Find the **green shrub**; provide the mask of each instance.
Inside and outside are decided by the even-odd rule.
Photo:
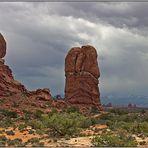
[[[90,113],[97,114],[99,113],[99,111],[97,107],[93,106],[92,108],[91,106],[91,110]]]
[[[39,143],[40,139],[39,141],[39,138],[35,138],[37,137],[33,138],[32,138],[28,140],[28,143],[32,143],[31,144],[35,143]]]
[[[103,146],[108,147],[108,146],[111,147],[133,147],[137,146],[137,142],[136,142],[135,138],[130,135],[126,133],[127,134],[121,133],[123,134],[117,133],[118,134],[112,133],[102,133],[102,134],[97,136],[92,139],[92,142],[93,146],[101,147],[105,147]]]
[[[11,129],[10,131],[6,131],[6,134],[9,135],[15,135],[15,134]]]
[[[43,129],[45,127],[43,123],[42,122],[35,119],[28,122],[29,127],[30,126],[34,129]]]
[[[40,119],[43,113],[43,111],[39,110],[37,110],[34,114],[35,118],[39,119],[38,118]]]
[[[24,111],[24,118],[23,118],[26,122],[31,119],[32,115],[32,113],[28,111],[24,110],[23,113]]]
[[[8,139],[10,140],[7,141],[8,146],[24,146],[22,143],[22,139],[18,138],[17,138],[13,140]]]
[[[2,135],[1,137],[0,135],[0,141],[7,141],[7,140],[6,136]]]
[[[63,112],[65,113],[55,113],[49,116],[43,116],[42,121],[46,127],[51,128],[49,129],[53,129],[52,130],[55,135],[65,136],[66,135],[72,136],[79,133],[81,129],[81,128],[85,128],[90,126],[91,124],[91,120],[88,120],[88,118],[79,113],[76,112],[72,113],[74,112],[69,113]]]
[[[29,130],[29,134],[34,134],[35,133],[34,130]]]
[[[110,110],[108,110],[112,113],[116,113],[114,114],[121,115],[128,114],[128,110],[126,109],[127,110],[118,108],[114,108]]]
[[[19,130],[23,130],[28,126],[25,124],[19,124],[18,128]]]
[[[114,114],[110,113],[103,113],[105,114],[101,114],[99,118],[99,119],[104,120],[112,120],[114,118]]]
[[[44,143],[40,142],[40,139],[36,137],[30,139],[26,142],[29,143],[33,144],[32,145],[32,147],[44,146]]]
[[[6,143],[4,141],[0,141],[0,147],[5,147]]]
[[[51,112],[48,113],[49,118],[50,117],[54,114],[58,113],[57,109],[53,108]]]
[[[68,113],[80,112],[78,107],[72,106],[66,109],[67,114]]]
[[[13,111],[4,110],[0,110],[0,113],[6,116],[7,117],[13,118],[17,118],[17,113]]]
[[[13,124],[10,118],[4,118],[4,119],[0,121],[0,127],[4,127],[3,128],[12,126]]]
[[[9,139],[7,142],[8,146],[23,146],[22,141],[23,140],[19,138],[15,138],[17,139],[11,140]]]

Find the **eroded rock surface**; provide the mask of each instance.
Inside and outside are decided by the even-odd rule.
[[[0,32],[0,59],[4,57],[6,54],[6,42],[4,38]]]
[[[100,77],[100,73],[97,60],[97,53],[95,48],[89,45],[85,45],[87,46],[82,46],[81,48],[77,47],[72,48],[68,53],[65,60],[65,74],[66,78],[65,89],[65,97],[66,101],[72,104],[85,105],[98,107],[99,110],[102,110],[100,99],[100,94],[98,84],[99,83],[98,78]]]
[[[50,92],[50,90],[46,88],[44,89],[38,89],[35,91],[28,91],[25,87],[25,86],[21,84],[21,83],[14,79],[12,72],[12,70],[8,67],[10,66],[5,65],[5,60],[3,59],[6,54],[6,42],[1,33],[0,36],[0,102],[4,102],[0,104],[1,105],[1,109],[12,109],[10,110],[17,108],[17,112],[22,112],[18,110],[24,110],[26,109],[31,111],[34,110],[42,108],[46,108],[47,101],[49,101],[49,105],[52,99]]]

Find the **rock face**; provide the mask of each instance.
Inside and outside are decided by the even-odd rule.
[[[6,65],[5,64],[5,60],[3,59],[6,54],[6,42],[3,36],[2,35],[1,33],[0,36],[0,96],[7,96],[18,93],[27,92],[26,88],[20,83],[18,81],[14,80],[14,77],[13,77],[11,69]]]
[[[50,90],[47,88],[43,88],[45,89],[38,89],[35,91],[30,92],[30,96],[34,96],[32,97],[36,96],[36,100],[50,101],[52,97],[50,93]]]
[[[65,74],[66,78],[65,89],[65,100],[71,104],[80,105],[86,106],[85,105],[91,106],[95,106],[100,110],[102,110],[100,99],[100,94],[98,86],[99,81],[98,80],[99,76],[100,78],[100,73],[97,61],[97,53],[95,48],[89,45],[85,45],[87,46],[82,46],[81,48],[77,47],[72,48],[68,53],[65,60]]]
[[[5,65],[5,60],[3,59],[6,54],[6,42],[3,36],[0,33],[0,101],[5,103],[0,105],[1,107],[1,109],[13,109],[16,104],[17,104],[18,107],[17,110],[22,110],[27,109],[31,111],[36,108],[40,107],[41,105],[42,109],[47,103],[48,100],[50,104],[51,100],[52,102],[52,96],[51,98],[50,90],[45,88],[46,89],[38,89],[35,91],[28,91],[25,87],[24,85],[14,79],[11,69],[10,70],[9,66]]]
[[[4,38],[0,32],[0,59],[4,57],[6,54],[6,42]]]

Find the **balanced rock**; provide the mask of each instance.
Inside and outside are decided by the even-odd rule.
[[[100,73],[97,60],[97,53],[95,48],[89,45],[85,45],[87,46],[77,47],[75,47],[70,50],[67,55],[65,61],[65,74],[66,78],[65,89],[65,100],[70,103],[72,104],[94,106],[98,108],[100,110],[102,110],[100,99],[100,94],[98,84],[99,83],[98,78],[100,77]]]
[[[6,54],[6,42],[4,38],[0,32],[0,59],[4,57]]]

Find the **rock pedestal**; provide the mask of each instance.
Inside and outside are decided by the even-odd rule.
[[[91,46],[87,45],[85,46],[80,47],[82,48],[76,47],[72,48],[68,53],[65,60],[65,74],[66,78],[65,89],[65,100],[71,104],[85,105],[90,106],[94,106],[98,107],[99,110],[102,110],[100,99],[100,94],[98,84],[99,83],[98,78],[100,77],[100,73],[97,60],[97,53],[95,48]]]

